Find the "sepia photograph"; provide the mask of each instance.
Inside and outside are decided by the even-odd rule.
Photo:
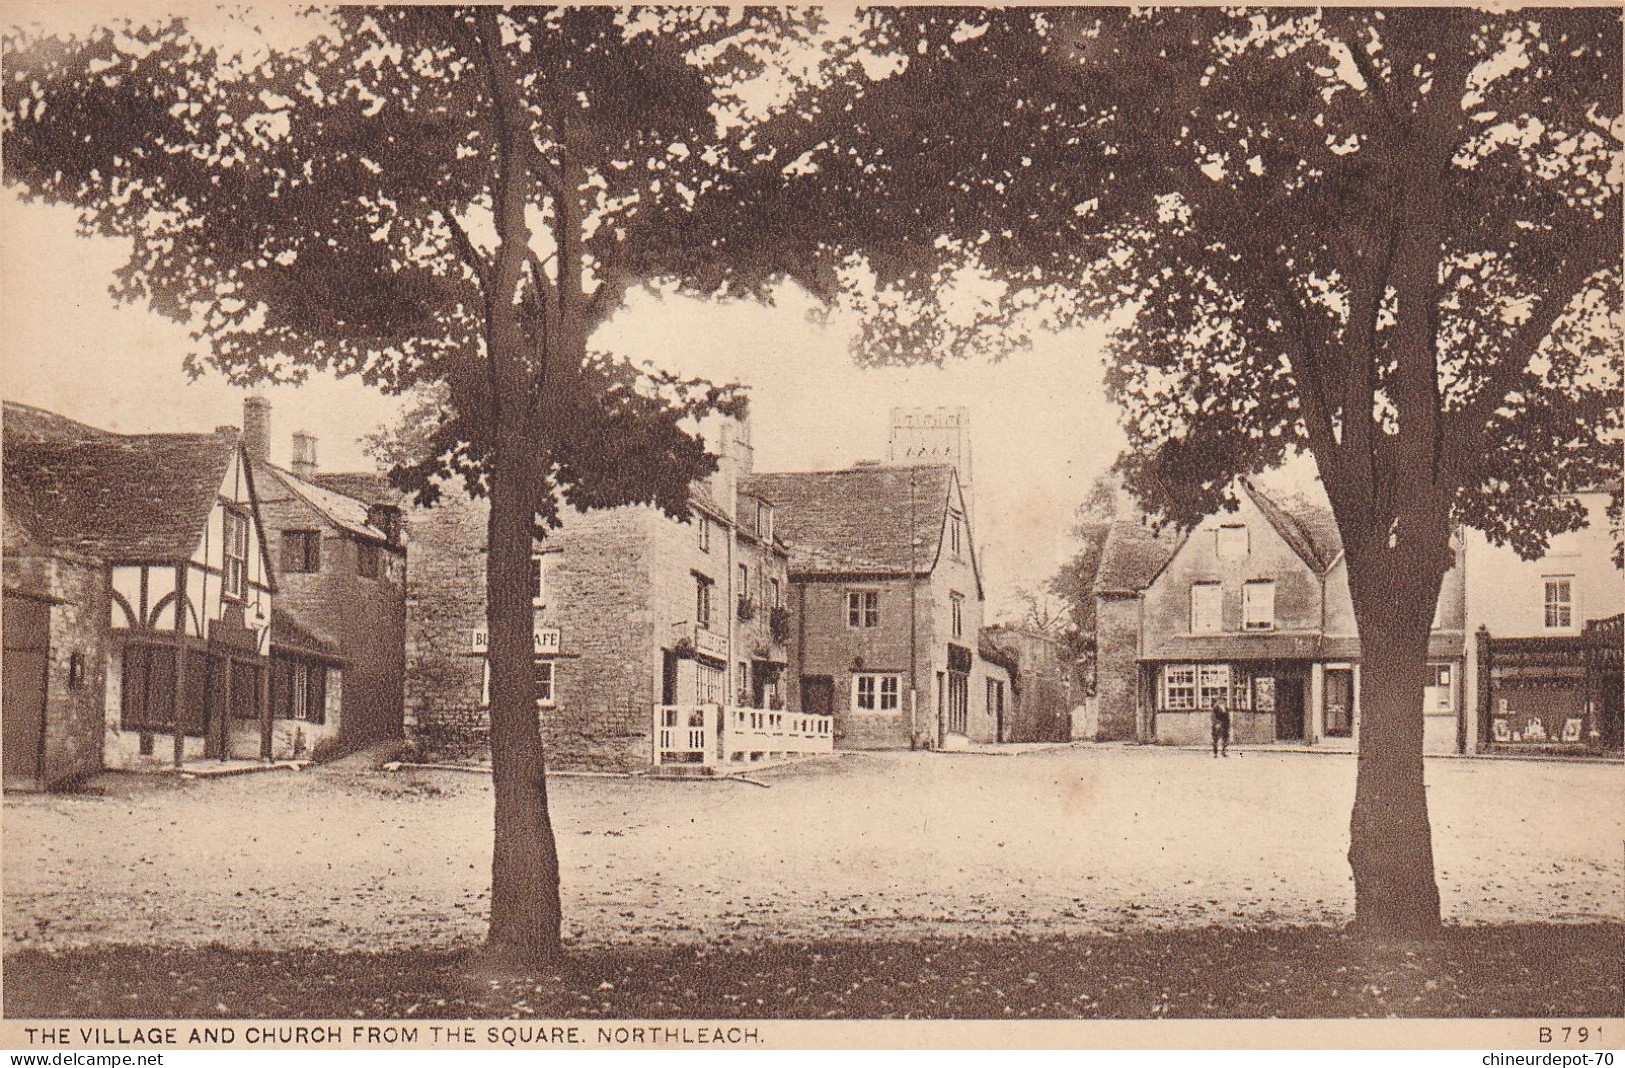
[[[23,1051],[948,1047],[1529,1049],[1572,1055],[1625,1047],[1625,128],[1619,7],[499,6],[16,0],[0,12],[0,357],[3,574],[0,1045]]]

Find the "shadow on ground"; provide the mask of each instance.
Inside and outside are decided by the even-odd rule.
[[[1125,936],[738,944],[713,952],[700,947],[578,949],[557,971],[492,978],[473,953],[284,951],[127,946],[60,951],[24,949],[5,956],[5,1018],[591,1018],[604,1019],[769,1018],[1059,1018],[1618,1017],[1625,1014],[1619,961],[1625,957],[1625,924],[1452,927],[1436,942],[1378,946],[1328,928],[1202,929]]]

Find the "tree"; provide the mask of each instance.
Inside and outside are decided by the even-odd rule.
[[[1341,533],[1362,647],[1360,752],[1349,848],[1359,927],[1379,935],[1428,936],[1441,923],[1420,754],[1427,637],[1455,523],[1472,525],[1528,555],[1582,520],[1572,492],[1620,481],[1621,34],[1616,11],[1323,10],[986,11],[935,9],[884,13],[884,38],[902,67],[856,108],[848,139],[809,155],[796,197],[839,229],[823,240],[848,254],[873,317],[865,341],[877,358],[930,359],[967,347],[1019,343],[1023,333],[1130,305],[1139,313],[1114,350],[1107,389],[1122,406],[1131,444],[1116,465],[1129,487],[1160,517],[1186,526],[1227,503],[1236,476],[1263,471],[1301,450],[1314,456]]]
[[[1116,516],[1120,481],[1108,474],[1096,480],[1087,499],[1077,508],[1071,533],[1077,545],[1077,550],[1048,581],[1048,591],[1065,603],[1072,631],[1078,641],[1092,648],[1095,625],[1095,599],[1094,590],[1107,535]]]
[[[732,18],[712,9],[515,8],[340,8],[311,15],[299,42],[232,50],[202,37],[185,18],[117,25],[65,40],[15,34],[5,41],[6,176],[29,196],[79,205],[84,231],[130,239],[132,251],[114,293],[195,325],[217,365],[239,382],[297,378],[318,367],[397,391],[435,383],[444,406],[419,416],[416,459],[398,475],[426,503],[450,480],[490,499],[487,595],[495,820],[489,950],[530,963],[560,952],[559,880],[531,671],[532,610],[525,583],[534,540],[559,521],[561,511],[642,502],[685,516],[689,481],[715,468],[688,425],[709,412],[738,413],[743,400],[732,390],[635,367],[591,351],[592,334],[636,284],[666,278],[699,293],[757,291],[780,269],[770,234],[783,220],[754,216],[767,235],[730,261],[711,248],[709,228],[740,206],[714,194],[718,174],[776,164],[752,129],[745,93],[776,49],[814,39],[820,21],[767,11]]]

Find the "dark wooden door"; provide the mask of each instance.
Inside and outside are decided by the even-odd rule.
[[[3,788],[39,789],[44,787],[44,730],[47,692],[49,604],[15,596],[4,597],[3,621],[4,647],[0,667],[0,717],[4,717],[0,745],[3,750]]]
[[[948,678],[948,718],[947,729],[950,734],[968,735],[968,676],[958,672],[950,672]]]
[[[1303,740],[1305,717],[1303,683],[1299,678],[1275,679],[1276,707],[1276,739],[1281,740]]]
[[[678,658],[675,653],[668,650],[663,652],[661,694],[660,705],[665,706],[671,706],[677,704],[678,670]]]
[[[802,712],[811,714],[830,715],[833,711],[833,695],[834,689],[833,678],[829,676],[807,676],[802,679],[801,691],[802,697]]]
[[[1351,669],[1326,669],[1325,676],[1325,733],[1329,736],[1347,737],[1352,734],[1353,718],[1353,674]]]

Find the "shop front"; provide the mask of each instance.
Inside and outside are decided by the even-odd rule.
[[[1512,638],[1496,638],[1481,630],[1479,636],[1478,707],[1481,747],[1488,750],[1583,754],[1621,747],[1620,727],[1621,659],[1619,618],[1592,622],[1579,635]]]
[[[1303,661],[1260,660],[1198,663],[1159,663],[1146,665],[1153,715],[1153,735],[1158,743],[1179,745],[1206,744],[1211,736],[1211,709],[1219,701],[1231,712],[1231,741],[1242,744],[1305,740],[1309,725],[1311,663]]]

